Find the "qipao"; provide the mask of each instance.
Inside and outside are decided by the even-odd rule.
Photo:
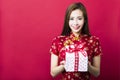
[[[55,54],[57,57],[58,55],[59,60],[58,65],[59,65],[61,61],[66,60],[66,56],[67,54],[65,53],[69,52],[73,52],[71,53],[75,55],[75,59],[71,59],[71,63],[73,61],[75,62],[74,66],[71,68],[72,69],[69,73],[69,71],[64,71],[62,74],[62,80],[88,80],[90,79],[90,73],[85,69],[83,69],[87,71],[82,71],[82,69],[79,70],[80,61],[81,61],[78,55],[80,55],[80,54],[75,54],[79,52],[77,51],[81,51],[81,54],[82,55],[85,57],[87,56],[89,62],[90,61],[92,64],[92,60],[94,56],[101,55],[102,53],[100,44],[99,39],[99,38],[95,36],[91,36],[83,35],[79,37],[74,37],[76,36],[72,33],[68,36],[58,36],[53,39],[51,48],[50,49],[50,53]],[[83,60],[81,63],[82,63],[85,61]],[[74,69],[73,69],[73,67],[74,67]]]

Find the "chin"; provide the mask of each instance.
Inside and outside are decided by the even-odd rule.
[[[73,32],[78,33],[81,31],[79,30],[73,30]]]
[[[77,33],[80,32],[81,28],[77,28],[79,29],[74,30],[76,29],[73,29],[71,30]]]

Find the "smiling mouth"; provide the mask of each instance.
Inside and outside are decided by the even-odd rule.
[[[75,30],[79,29],[80,26],[75,26],[73,27]]]

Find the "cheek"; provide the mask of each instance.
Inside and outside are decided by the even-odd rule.
[[[73,24],[72,21],[69,21],[69,26],[71,26]]]
[[[80,23],[78,24],[83,25],[84,24],[84,20],[78,22]]]

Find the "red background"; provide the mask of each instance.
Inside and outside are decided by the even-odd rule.
[[[119,36],[120,28],[120,1],[118,0],[111,0],[107,1],[103,0],[54,0],[0,0],[0,80],[52,80],[51,76],[50,75],[50,60],[49,47],[50,49],[52,39],[56,36],[60,34],[63,26],[65,11],[69,4],[80,1],[86,6],[88,14],[89,20],[89,24],[90,30],[92,34],[99,37],[102,46],[103,52],[101,64],[101,75],[96,79],[94,80],[119,80],[120,78],[120,48],[120,34]]]

